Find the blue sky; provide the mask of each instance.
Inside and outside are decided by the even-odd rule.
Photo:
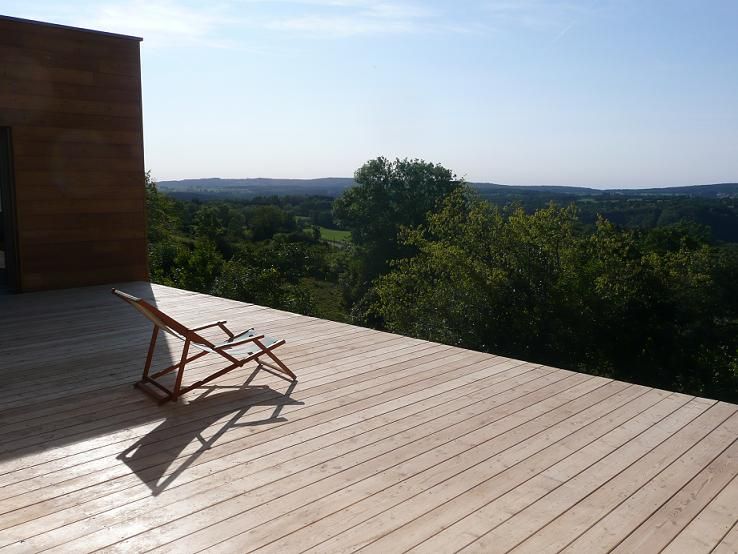
[[[209,177],[294,177],[349,176],[365,161],[376,156],[417,157],[442,164],[469,180],[519,184],[546,184],[636,187],[738,181],[738,1],[624,0],[603,1],[473,0],[466,1],[360,0],[215,0],[204,2],[165,0],[34,1],[4,0],[0,13],[141,36],[146,165],[158,179]]]

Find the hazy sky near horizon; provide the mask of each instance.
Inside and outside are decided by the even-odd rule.
[[[141,49],[146,165],[159,180],[204,177],[300,177],[349,176],[365,161],[376,156],[417,157],[442,164],[468,180],[504,183],[642,187],[738,181],[738,0],[548,0],[383,0],[214,0],[203,2],[176,0],[2,0],[0,13],[144,37]]]

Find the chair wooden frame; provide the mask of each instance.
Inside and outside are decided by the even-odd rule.
[[[180,396],[254,360],[258,364],[257,369],[264,369],[278,376],[296,382],[298,377],[272,352],[285,343],[284,339],[275,340],[255,332],[253,328],[236,334],[227,327],[224,319],[189,329],[144,300],[119,290],[112,288],[112,293],[134,307],[154,324],[141,380],[133,385],[156,399],[160,403],[177,400]],[[162,330],[184,342],[183,350],[179,362],[152,374],[150,372],[160,330]],[[217,354],[228,361],[229,365],[194,383],[184,386],[182,382],[186,365],[209,353]],[[215,327],[220,328],[228,338],[225,342],[216,344],[202,337],[198,332]],[[233,355],[228,351],[251,343],[255,349],[242,358]],[[177,370],[174,386],[171,390],[156,379]],[[191,347],[201,350],[193,355],[189,355]],[[260,359],[260,357],[269,357],[270,362]]]

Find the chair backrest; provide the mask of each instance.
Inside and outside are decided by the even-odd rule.
[[[119,290],[113,288],[112,293],[132,306],[148,319],[154,324],[166,332],[182,340],[188,339],[210,346],[210,342],[158,309],[143,299],[134,296]]]

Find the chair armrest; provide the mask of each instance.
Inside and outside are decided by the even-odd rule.
[[[220,320],[222,321],[217,321],[202,325],[191,329],[191,331],[195,332],[210,328],[217,326],[221,328],[228,337],[232,339],[235,335],[226,327],[226,320]]]
[[[212,322],[190,329],[190,330],[194,331],[198,331],[213,327],[222,325],[226,323],[225,319],[222,321],[216,321]]]
[[[259,340],[265,337],[265,335],[261,334],[259,335],[255,335],[245,339],[240,340],[230,343],[220,345],[216,350],[220,350],[221,349],[225,350],[233,347],[257,340]]]

